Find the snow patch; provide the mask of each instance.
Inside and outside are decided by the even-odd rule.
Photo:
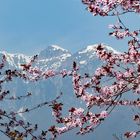
[[[17,114],[25,120],[25,117],[22,115],[24,114],[19,112],[24,112],[24,108],[22,106],[18,111],[19,113]]]
[[[79,63],[82,64],[86,64],[86,63],[85,59],[84,61],[80,61]]]
[[[87,48],[81,51],[79,51],[79,54],[87,53],[92,51],[96,51],[96,47],[99,45],[97,44],[93,45],[90,45],[86,47]]]
[[[92,52],[92,54],[96,54],[96,48],[97,48],[99,44],[93,44],[95,45],[91,45],[87,46],[84,50],[77,52],[80,54],[82,54]],[[116,54],[120,53],[111,47],[107,45],[102,43],[102,45],[101,43],[102,47],[108,51],[112,52]]]
[[[66,51],[68,52],[68,50],[64,49],[57,45],[52,45],[48,47],[52,47],[53,50],[57,50]]]

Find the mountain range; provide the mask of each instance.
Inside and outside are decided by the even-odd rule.
[[[18,78],[12,82],[4,84],[4,88],[9,89],[14,97],[19,96],[26,94],[27,92],[31,92],[33,95],[29,98],[18,101],[1,101],[0,107],[15,111],[16,110],[21,110],[27,107],[30,108],[42,102],[53,99],[61,92],[63,92],[63,96],[61,100],[62,100],[64,104],[68,107],[72,106],[72,105],[77,107],[84,106],[83,103],[76,100],[74,94],[73,95],[72,80],[68,77],[64,78],[58,77],[51,78],[47,80],[43,80],[33,83],[24,81]],[[86,73],[93,74],[96,69],[104,63],[97,57],[95,49],[99,45],[97,44],[91,45],[73,54],[67,50],[60,47],[56,45],[51,45],[49,46],[38,54],[38,59],[34,66],[36,66],[43,70],[54,69],[52,70],[59,71],[63,69],[71,70],[72,68],[73,61],[77,62],[80,68],[80,73]],[[69,140],[73,139],[82,140],[88,139],[89,140],[113,140],[113,134],[121,135],[124,132],[129,129],[132,130],[136,127],[129,119],[128,114],[131,114],[131,109],[124,107],[120,107],[115,110],[111,115],[95,132],[88,134],[84,136],[75,136],[75,129],[69,133],[63,135],[58,138],[60,140]],[[48,116],[51,116],[51,111],[46,107],[42,107],[42,108],[34,111],[29,114],[27,113],[23,114],[19,114],[19,118],[32,122],[34,124],[38,122],[40,128],[47,129],[49,125],[54,123],[53,119]],[[28,56],[21,54],[12,54],[4,51],[0,53],[0,59],[4,55],[6,56],[7,60],[5,69],[21,69],[21,65],[29,62],[32,56]],[[108,45],[102,44],[103,47],[107,50],[114,53],[120,53]],[[2,139],[6,140],[6,137],[0,134],[0,140]],[[66,110],[63,112],[67,113]]]

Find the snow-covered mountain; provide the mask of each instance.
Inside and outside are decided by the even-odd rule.
[[[8,53],[4,51],[3,51],[1,52],[0,53],[0,59],[1,61],[1,57],[4,55],[5,55],[7,60],[6,64],[6,68],[9,68],[7,67],[12,68],[20,68],[20,64],[24,63],[28,63],[30,61],[30,57],[22,54],[14,54]]]
[[[14,102],[15,101],[4,101],[0,105],[0,107],[7,108],[11,110],[20,110],[27,107],[32,107],[37,104],[54,98],[61,92],[63,92],[63,96],[61,100],[68,106],[79,106],[78,102],[74,100],[74,97],[71,79],[67,77],[63,79],[63,78],[59,77],[55,77],[48,80],[43,80],[35,83],[22,81],[21,79],[15,79],[14,82],[5,84],[5,88],[10,90],[12,95],[17,96],[23,95],[31,91],[33,95],[29,98],[22,100]],[[66,50],[56,45],[52,45],[43,50],[38,54],[39,58],[35,65],[39,67],[39,68],[43,70],[48,69],[52,69],[58,71],[64,69],[71,70],[73,61],[75,61],[79,64],[81,73],[88,73],[92,74],[98,66],[102,65],[103,62],[97,57],[95,49],[98,45],[97,44],[91,45],[73,54]],[[72,137],[78,140],[82,140],[86,139],[91,140],[95,139],[98,140],[108,139],[109,140],[113,140],[112,134],[116,133],[120,134],[124,132],[128,127],[134,128],[133,123],[130,122],[127,115],[130,110],[125,108],[126,109],[125,113],[119,114],[117,112],[121,112],[125,109],[123,108],[117,111],[112,113],[111,117],[104,123],[103,127],[101,127],[94,133],[84,136],[75,136],[74,131],[68,134],[61,136],[58,140],[70,140]],[[22,117],[25,119],[34,123],[38,122],[39,127],[46,129],[53,121],[49,116],[51,115],[51,111],[46,107],[41,108],[41,109],[34,111],[29,114],[24,114],[18,117]],[[12,54],[5,52],[0,52],[0,59],[4,53],[6,55],[7,59],[6,65],[6,69],[21,69],[20,64],[24,64],[29,62],[31,56],[27,56],[22,54]],[[105,49],[114,53],[120,53],[108,46],[103,44]],[[6,139],[4,136],[0,134],[0,139]],[[119,126],[122,125],[121,129]]]
[[[73,61],[78,61],[76,62],[80,65],[86,65],[91,61],[96,60],[94,59],[99,60],[96,55],[96,47],[99,45],[98,44],[92,45],[91,45],[73,54],[67,50],[62,48],[59,46],[55,45],[51,45],[49,46],[45,49],[41,51],[38,55],[38,60],[36,65],[40,67],[41,68],[49,69],[53,68],[57,70],[60,67],[64,67],[69,67],[69,63],[68,62]],[[14,54],[8,53],[4,51],[2,52],[0,52],[0,59],[1,57],[1,56],[5,55],[7,59],[7,64],[6,66],[10,68],[20,68],[20,64],[24,63],[28,63],[31,57],[32,56],[27,56],[23,54]],[[111,52],[116,53],[120,53],[118,52],[109,46],[102,44],[105,49]],[[67,66],[66,66],[66,62],[67,64]]]

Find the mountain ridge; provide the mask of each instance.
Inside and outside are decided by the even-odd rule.
[[[86,64],[86,59],[92,59],[96,58],[96,46],[97,48],[98,44],[92,44],[94,45],[89,45],[86,47],[72,54],[72,53],[65,49],[57,45],[50,45],[38,53],[38,61],[37,66],[41,65],[41,66],[45,68],[46,65],[51,68],[60,67],[61,64],[67,61],[74,60],[74,59],[80,62],[78,63],[81,64]],[[9,53],[5,51],[0,51],[0,58],[2,55],[6,55],[7,59],[7,60],[9,63],[9,65],[18,68],[20,67],[20,63],[28,63],[30,60],[32,56],[30,56],[20,53]],[[120,53],[111,47],[107,45],[102,43],[101,45],[108,51],[110,51],[114,53]],[[53,64],[57,63],[56,64],[56,65]]]

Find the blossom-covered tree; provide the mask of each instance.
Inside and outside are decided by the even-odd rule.
[[[23,96],[16,97],[12,96],[9,90],[4,89],[3,84],[7,82],[11,82],[15,78],[20,78],[27,81],[33,82],[38,81],[43,79],[47,79],[54,76],[71,77],[75,96],[75,100],[81,101],[85,104],[85,108],[77,108],[73,106],[67,110],[67,115],[63,116],[63,103],[58,100],[64,95],[62,93],[53,100],[51,101],[47,101],[37,105],[32,108],[27,108],[21,111],[14,112],[10,112],[0,107],[0,132],[7,136],[9,139],[16,140],[22,140],[29,137],[33,140],[37,140],[56,139],[60,135],[69,131],[76,128],[79,128],[78,134],[84,135],[85,134],[93,131],[98,128],[99,125],[104,122],[105,119],[108,118],[113,109],[117,106],[133,106],[136,108],[140,108],[140,100],[139,96],[140,92],[140,39],[139,41],[140,28],[132,31],[122,22],[120,16],[129,13],[140,14],[140,0],[82,0],[81,2],[87,6],[87,10],[95,16],[116,16],[117,24],[108,26],[113,30],[108,35],[113,36],[119,39],[124,39],[128,36],[128,51],[123,53],[115,54],[104,49],[101,43],[96,47],[96,51],[99,58],[104,62],[102,66],[96,69],[95,73],[91,74],[86,74],[82,75],[78,72],[80,68],[74,60],[73,65],[73,69],[70,71],[65,70],[61,70],[57,72],[53,70],[49,70],[43,71],[33,65],[37,60],[37,56],[34,56],[28,64],[21,64],[22,70],[16,70],[4,69],[7,57],[3,56],[0,66],[1,73],[0,74],[0,104],[4,99],[11,100],[21,100],[28,97],[32,95],[32,93],[27,93],[27,95]],[[35,110],[43,106],[49,106],[52,110],[52,115],[55,119],[57,124],[52,125],[46,130],[42,130],[40,134],[36,135],[35,132],[38,131],[38,125],[37,123],[33,125],[29,122],[20,119],[16,116],[20,113],[30,113],[30,111]],[[137,137],[140,133],[140,129],[129,132],[127,132],[123,135],[127,138],[132,138]],[[134,115],[133,119],[138,126],[140,123],[140,113]],[[129,93],[131,91],[131,96],[135,98],[122,99],[123,96]],[[93,111],[95,106],[100,107],[101,111],[97,112]],[[51,134],[51,138],[47,135]],[[105,80],[107,82],[102,82]]]

